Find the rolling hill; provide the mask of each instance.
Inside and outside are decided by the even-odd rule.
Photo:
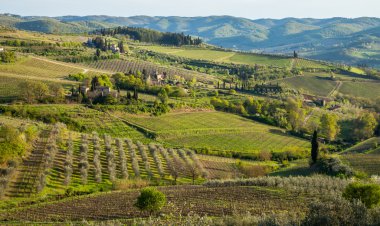
[[[166,32],[181,32],[202,38],[207,42],[214,45],[241,50],[274,53],[290,53],[294,50],[299,51],[301,55],[316,59],[335,61],[340,63],[357,64],[366,64],[370,66],[380,67],[380,47],[379,42],[380,18],[369,18],[365,17],[352,19],[344,18],[314,19],[307,18],[303,19],[294,18],[253,20],[228,16],[190,17],[152,17],[144,16],[122,17],[100,16],[67,16],[51,18],[47,17],[23,17],[15,15],[3,14],[0,18],[0,24],[20,29],[50,33],[79,33],[107,27],[128,26],[149,28]]]

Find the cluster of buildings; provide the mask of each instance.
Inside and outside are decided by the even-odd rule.
[[[117,98],[119,94],[117,91],[113,90],[109,87],[105,86],[96,86],[94,90],[91,90],[90,87],[84,86],[80,86],[79,89],[80,93],[85,95],[90,98],[102,97],[111,95],[112,96],[116,98]]]

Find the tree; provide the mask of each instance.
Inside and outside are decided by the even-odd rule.
[[[99,79],[96,75],[91,81],[91,91],[93,91],[97,88],[96,87],[100,85],[99,83]]]
[[[318,134],[318,133],[315,129],[312,139],[311,144],[312,147],[311,152],[311,158],[313,163],[316,163],[318,158],[319,152]]]
[[[12,63],[16,61],[16,57],[14,52],[8,51],[3,51],[5,52],[0,52],[0,62],[7,63]]]
[[[151,216],[154,212],[157,212],[162,209],[162,208],[166,203],[166,196],[161,192],[156,189],[156,188],[151,187],[149,188],[145,188],[141,190],[140,195],[137,199],[137,201],[134,205],[143,211],[148,211]]]
[[[376,128],[377,127],[377,123],[376,119],[372,113],[365,113],[358,118],[355,123],[355,129],[354,131],[356,139],[361,140],[369,138],[373,136]]]
[[[337,116],[333,114],[324,114],[321,119],[321,133],[330,141],[331,141],[335,140],[337,135],[338,135],[340,130],[339,126],[337,122]]]
[[[62,102],[64,99],[65,95],[65,91],[62,85],[55,83],[51,83],[50,85],[49,83],[50,94],[54,99],[53,101],[57,103]]]
[[[303,110],[302,107],[302,101],[298,99],[290,98],[287,101],[286,108],[288,112],[288,121],[293,131],[298,132],[301,128],[304,122],[305,114],[304,108]]]
[[[352,183],[348,185],[342,195],[346,199],[350,201],[360,200],[367,208],[372,208],[380,204],[380,186],[376,184],[363,184],[359,183],[355,182],[357,183]]]
[[[166,104],[168,100],[168,96],[166,91],[165,89],[161,89],[159,93],[158,92],[158,97],[162,104]]]
[[[42,101],[43,101],[43,99],[47,96],[49,92],[49,88],[45,83],[37,82],[34,85],[34,93],[37,100]]]
[[[298,58],[298,53],[295,51],[294,50],[293,56],[294,58]]]
[[[101,55],[101,51],[98,47],[98,49],[96,49],[96,56],[99,58]]]
[[[138,100],[138,93],[136,88],[135,87],[133,95],[133,99]]]
[[[18,86],[18,87],[21,92],[21,96],[23,100],[27,103],[33,103],[35,100],[35,95],[33,89],[33,83],[28,81],[24,81],[26,82],[21,82]]]

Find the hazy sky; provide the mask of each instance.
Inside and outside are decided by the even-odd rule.
[[[197,16],[220,15],[229,15],[250,18],[273,18],[296,17],[301,18],[310,17],[315,18],[338,17],[359,17],[363,16],[380,17],[380,0],[188,0],[184,1],[180,0],[0,0],[0,13],[9,13],[23,15],[36,15],[51,16],[74,15],[100,15],[123,16],[143,15],[158,16]]]

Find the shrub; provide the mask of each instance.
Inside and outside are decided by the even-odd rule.
[[[368,184],[354,183],[350,183],[346,188],[343,193],[343,197],[351,201],[359,200],[368,208],[372,208],[380,203],[380,186],[376,184]]]
[[[309,207],[309,212],[301,224],[305,226],[334,225],[370,225],[371,218],[366,208],[363,204],[357,202],[351,203],[345,200],[339,199],[335,199],[326,202],[318,201],[311,203]]]
[[[166,203],[166,196],[155,188],[149,187],[151,188],[146,188],[142,189],[140,195],[137,200],[135,204],[136,207],[143,211],[148,211],[152,216],[152,213],[157,212],[162,209],[162,208]]]
[[[336,158],[322,158],[317,162],[317,166],[321,172],[325,173],[325,174],[333,176],[337,176],[352,177],[354,174],[353,170],[348,166],[343,164],[340,159]]]

